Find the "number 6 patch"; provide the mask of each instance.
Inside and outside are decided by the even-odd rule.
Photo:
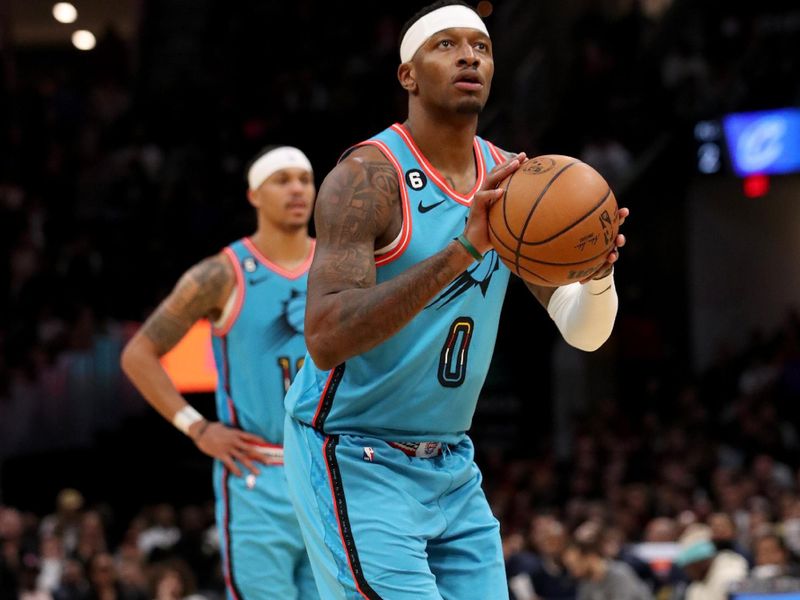
[[[417,169],[411,169],[405,173],[405,178],[407,185],[416,191],[423,189],[427,183],[427,179],[424,173]]]

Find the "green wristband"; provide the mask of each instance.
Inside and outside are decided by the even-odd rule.
[[[477,262],[481,262],[484,257],[472,244],[465,236],[464,234],[461,234],[457,237],[453,239],[459,242],[469,253]]]

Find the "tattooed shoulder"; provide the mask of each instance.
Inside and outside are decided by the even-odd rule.
[[[321,187],[317,204],[317,227],[323,237],[326,232],[340,235],[347,234],[351,240],[371,236],[374,241],[395,223],[397,215],[401,216],[398,176],[393,166],[379,150],[371,147],[364,147],[356,150],[330,173]],[[346,242],[346,237],[332,241]]]
[[[147,320],[142,329],[142,333],[148,336],[162,353],[168,351],[180,340],[196,321],[202,318],[214,319],[218,317],[225,302],[232,290],[235,282],[235,276],[232,265],[224,255],[219,254],[202,261],[191,268],[182,276],[168,297],[164,300]]]

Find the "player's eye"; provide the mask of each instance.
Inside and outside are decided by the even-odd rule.
[[[448,39],[444,39],[439,42],[439,46],[446,47],[451,47],[454,45],[452,41]]]
[[[476,48],[481,51],[485,51],[488,50],[488,46],[486,43],[482,42],[479,42],[475,44]]]

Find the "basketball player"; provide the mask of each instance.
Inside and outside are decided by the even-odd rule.
[[[483,492],[471,441],[466,435],[492,355],[502,302],[510,274],[491,249],[487,228],[487,209],[500,195],[497,183],[520,167],[524,154],[506,155],[476,135],[478,117],[487,99],[493,74],[492,43],[483,22],[471,8],[460,3],[438,2],[412,17],[401,33],[399,81],[409,94],[409,116],[405,124],[396,124],[349,151],[323,182],[316,210],[318,246],[309,277],[306,332],[309,355],[286,398],[287,417],[285,437],[287,479],[320,592],[326,600],[362,599],[413,600],[496,600],[508,597],[499,530]],[[570,343],[586,350],[598,348],[611,332],[618,304],[610,267],[618,258],[614,250],[595,280],[554,289],[530,287]]]
[[[248,171],[248,199],[257,211],[258,224],[255,234],[237,241],[191,268],[128,344],[122,355],[122,368],[152,406],[192,440],[201,451],[214,458],[216,510],[228,599],[235,600],[274,598],[304,600],[318,597],[301,535],[288,495],[283,465],[284,395],[304,356],[303,323],[307,274],[314,252],[314,240],[309,237],[307,226],[315,196],[311,163],[299,149],[285,146],[267,149],[254,159]],[[216,405],[219,421],[207,422],[175,389],[159,361],[202,317],[212,320],[213,346],[218,375]]]

